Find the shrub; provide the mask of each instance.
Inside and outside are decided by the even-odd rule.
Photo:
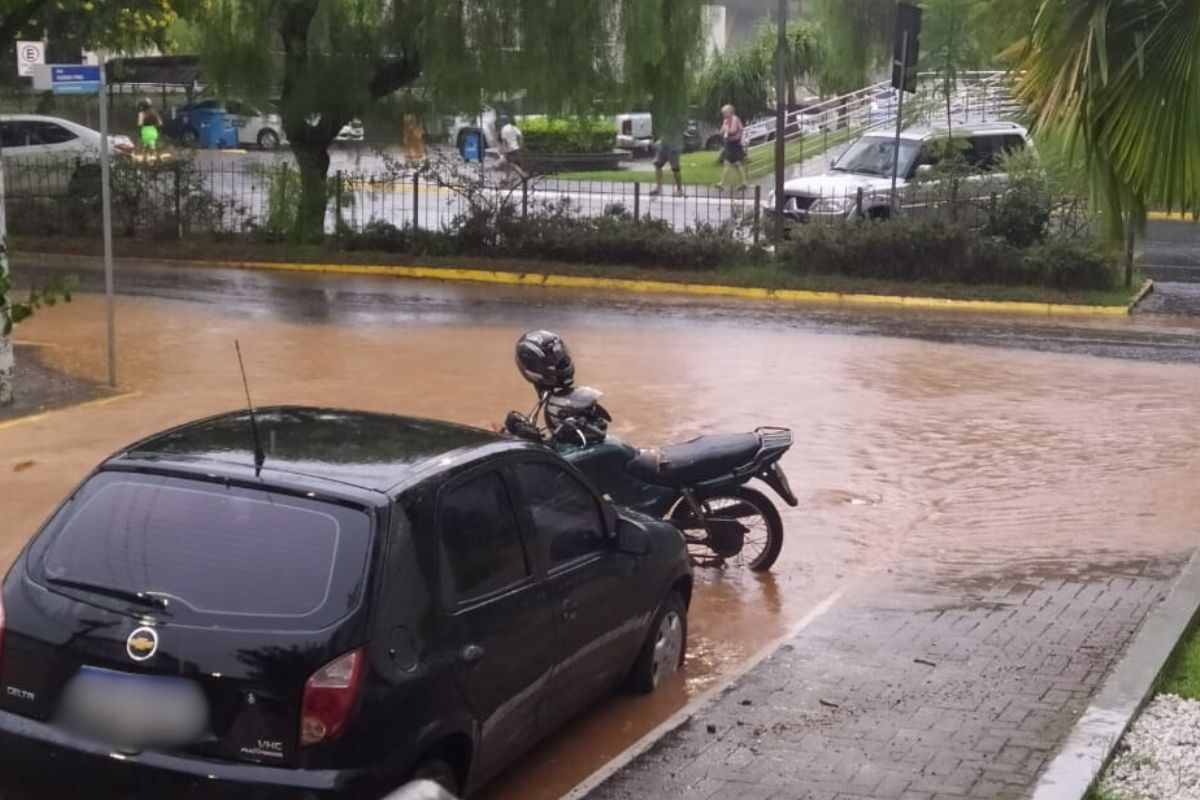
[[[584,154],[605,153],[611,151],[615,144],[615,132],[611,120],[601,119],[535,119],[521,120],[520,125],[524,137],[526,149],[532,153],[555,154]]]
[[[1114,288],[1118,284],[1119,260],[1094,239],[1083,237],[1060,237],[1051,238],[1032,247],[1023,254],[1027,269],[1038,283],[1062,290],[1105,290]]]
[[[1046,238],[1054,201],[1054,194],[1049,176],[1035,154],[1029,150],[1007,155],[999,168],[1007,177],[1003,190],[999,193],[984,230],[987,235],[998,236],[1018,247],[1028,247]]]
[[[778,252],[783,267],[800,274],[830,274],[897,281],[1044,286],[1065,290],[1105,290],[1114,287],[1117,272],[1114,259],[1089,238],[1052,237],[1023,251],[1001,237],[986,236],[967,229],[938,222],[888,221],[846,225],[810,225],[794,230],[792,237]]]

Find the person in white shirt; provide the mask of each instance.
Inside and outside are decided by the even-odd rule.
[[[523,167],[523,134],[514,122],[506,115],[502,115],[499,119],[501,126],[499,137],[500,153],[500,167],[508,180],[512,182],[527,180],[528,176]]]

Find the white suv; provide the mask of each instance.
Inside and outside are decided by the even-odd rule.
[[[911,215],[936,212],[947,205],[928,199],[939,191],[937,184],[913,181],[919,173],[935,169],[944,150],[936,145],[950,135],[965,142],[964,158],[971,173],[965,181],[1000,186],[1005,177],[994,169],[1005,155],[1032,147],[1026,129],[1014,123],[999,122],[956,125],[952,132],[943,127],[925,126],[902,131],[899,141],[899,167],[895,203],[891,195],[896,143],[895,134],[873,133],[858,138],[824,174],[790,180],[784,184],[785,197],[784,214],[789,222],[866,218],[885,218],[897,213]],[[967,189],[953,195],[965,202],[974,202],[980,195]],[[774,195],[772,191],[767,206],[774,211]]]

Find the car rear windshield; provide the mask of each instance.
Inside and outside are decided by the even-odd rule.
[[[39,539],[42,579],[51,586],[92,587],[129,593],[150,593],[167,598],[170,611],[212,617],[242,618],[244,624],[256,619],[274,627],[289,622],[321,626],[332,623],[357,607],[363,590],[370,543],[371,519],[362,509],[262,490],[159,476],[112,472],[96,475],[63,507]]]

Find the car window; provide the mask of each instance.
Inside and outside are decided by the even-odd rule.
[[[510,498],[500,474],[488,472],[453,486],[440,496],[439,511],[443,560],[446,567],[443,572],[450,580],[455,601],[459,604],[468,603],[520,583],[531,574]]]
[[[221,101],[211,99],[196,103],[193,109],[204,111],[217,110],[222,107]]]
[[[225,109],[227,113],[238,115],[248,114],[248,111],[245,105],[239,101],[232,100],[225,103]]]
[[[207,618],[259,619],[271,627],[331,623],[354,607],[362,591],[370,541],[371,521],[363,510],[257,489],[247,489],[206,482],[126,473],[100,473],[58,515],[39,542],[42,577],[50,584],[71,582],[131,592],[158,592],[195,615]]]
[[[75,134],[63,126],[49,122],[38,122],[32,124],[32,134],[39,144],[48,145],[65,143],[78,138]]]
[[[3,148],[21,148],[40,144],[34,134],[34,125],[26,121],[10,121],[3,124],[4,139]]]
[[[25,146],[26,143],[24,139],[19,133],[18,123],[9,121],[10,122],[0,122],[0,147],[7,148],[13,148]]]
[[[579,560],[603,549],[605,545],[605,529],[598,502],[593,493],[568,472],[559,466],[543,462],[529,462],[517,466],[515,471],[524,502],[527,507],[536,534],[537,548],[545,555],[550,569]]]

